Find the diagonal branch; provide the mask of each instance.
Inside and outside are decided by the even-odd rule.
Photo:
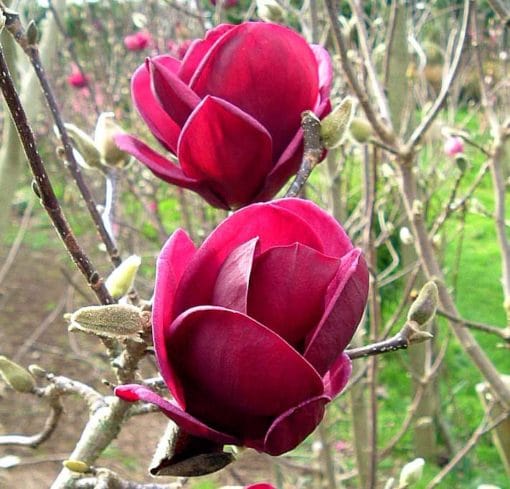
[[[100,303],[105,304],[113,303],[113,299],[106,288],[103,280],[79,244],[61,208],[50,181],[43,162],[38,152],[34,136],[28,123],[26,115],[13,82],[1,46],[0,49],[0,87],[18,132],[31,169],[34,176],[38,195],[51,220],[71,257],[95,293]]]
[[[389,146],[393,146],[395,142],[395,136],[393,132],[381,119],[374,109],[370,101],[366,92],[360,84],[348,58],[346,42],[338,19],[338,4],[337,0],[325,0],[325,4],[330,20],[334,37],[340,57],[341,62],[341,66],[351,87],[356,95],[365,114],[380,139]]]
[[[467,35],[471,13],[474,7],[474,0],[465,0],[463,16],[461,28],[454,57],[447,74],[443,81],[440,92],[431,108],[413,132],[407,141],[406,145],[410,150],[418,143],[423,135],[431,125],[445,101],[452,84],[458,72],[467,37]]]
[[[36,44],[31,44],[20,21],[17,13],[10,11],[6,12],[5,7],[0,4],[0,8],[6,17],[6,28],[11,34],[29,58],[31,63],[38,78],[45,98],[59,132],[60,137],[63,145],[65,158],[68,164],[68,167],[76,183],[94,223],[97,231],[106,248],[112,262],[117,267],[121,262],[119,253],[112,238],[106,229],[93,197],[84,179],[74,154],[70,139],[61,116],[52,88],[48,80],[39,55],[39,51]]]

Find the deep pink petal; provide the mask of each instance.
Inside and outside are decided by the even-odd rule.
[[[323,378],[325,395],[327,395],[330,399],[334,399],[346,386],[352,372],[352,362],[346,353],[342,353],[339,357],[333,364]]]
[[[330,95],[333,77],[333,70],[332,61],[328,51],[321,46],[315,44],[310,46],[317,61],[319,81],[319,89],[321,100],[327,99]]]
[[[368,295],[368,269],[360,250],[356,248],[342,258],[342,263],[328,290],[326,298],[327,303],[326,310],[319,324],[314,332],[307,340],[307,344],[304,356],[317,370],[323,376],[329,369],[338,356],[346,347],[352,338],[362,317]]]
[[[312,224],[317,233],[322,238],[322,250],[324,254],[336,257],[340,257],[352,250],[353,246],[350,239],[336,219],[326,212],[313,202],[300,199],[279,199],[274,202],[274,204],[292,212]]]
[[[258,241],[257,237],[241,245],[230,254],[223,264],[217,278],[213,293],[213,297],[212,304],[247,314],[248,291],[253,261]]]
[[[327,256],[309,247],[296,243],[291,245],[271,248],[259,256],[254,262],[248,294],[248,315],[268,327],[300,351],[304,346],[304,339],[317,325],[324,311],[326,290],[340,265],[340,259]]]
[[[153,404],[159,407],[163,413],[171,419],[185,431],[191,435],[202,438],[208,439],[218,443],[239,445],[241,443],[239,439],[228,434],[220,432],[209,427],[184,411],[177,405],[165,399],[146,387],[135,384],[128,384],[116,387],[114,393],[120,398],[128,402],[143,401]]]
[[[316,372],[298,353],[277,335],[251,318],[238,312],[211,306],[201,306],[186,311],[174,321],[166,337],[169,358],[176,373],[182,382],[188,412],[210,425],[242,437],[267,429],[267,421],[308,399],[323,393],[323,382]]]
[[[204,39],[198,39],[194,41],[188,49],[179,70],[178,75],[185,83],[189,83],[198,66],[209,50],[220,37],[231,29],[235,27],[234,25],[226,24],[221,24],[208,31]]]
[[[262,187],[265,179],[272,166],[271,154],[272,150],[271,136],[257,121],[229,103],[214,97],[206,97],[189,118],[182,131],[178,148],[179,161],[184,172],[190,177],[203,180],[233,208],[249,204]]]
[[[325,406],[329,401],[328,396],[317,396],[303,402],[299,405],[290,409],[275,420],[268,431],[264,441],[263,451],[274,456],[280,455],[291,450],[301,443],[318,425],[321,421],[324,415]]]
[[[155,136],[166,148],[174,153],[177,151],[177,143],[180,131],[180,128],[163,109],[155,97],[152,91],[151,86],[150,75],[144,62],[135,72],[131,81],[131,92],[133,101],[137,110]],[[180,67],[180,61],[167,55],[152,58],[158,60],[170,70],[175,72]]]
[[[256,483],[245,487],[244,489],[276,489],[274,486],[268,483]]]
[[[224,34],[209,51],[195,73],[190,83],[193,90],[201,97],[210,94],[226,100],[253,116],[269,131],[273,140],[273,158],[275,162],[291,140],[300,125],[301,113],[305,110],[313,110],[318,94],[318,66],[313,51],[303,38],[289,28],[275,24],[258,22],[248,22],[239,25]]]
[[[171,314],[175,293],[181,277],[196,251],[195,246],[185,231],[179,229],[172,234],[163,247],[157,261],[155,286],[152,317],[154,346],[159,369],[164,380],[177,401],[185,408],[180,383],[173,373],[167,353],[165,341],[165,332],[170,327],[171,319]]]
[[[296,174],[300,166],[303,154],[303,132],[300,127],[287,147],[283,152],[267,177],[263,189],[256,199],[258,201],[265,201],[274,197],[288,180],[292,176]]]
[[[151,85],[154,95],[168,115],[181,127],[183,126],[191,113],[199,103],[200,99],[177,75],[173,70],[169,69],[161,59],[155,58],[147,60],[147,67],[151,76]]]
[[[170,183],[187,188],[195,189],[198,185],[198,181],[185,175],[182,170],[170,160],[155,151],[138,139],[128,134],[119,134],[115,136],[115,142],[120,149],[130,154],[144,164],[158,177]]]
[[[198,193],[212,205],[221,208],[228,208],[225,202],[202,182],[200,182],[185,175],[179,167],[165,157],[153,150],[143,142],[132,136],[125,134],[120,134],[115,136],[115,141],[118,147],[130,154],[143,163],[159,178],[165,181],[194,191]]]
[[[292,212],[272,203],[251,205],[238,211],[221,223],[205,241],[190,264],[183,277],[176,296],[174,311],[174,317],[191,307],[212,303],[212,296],[215,282],[220,269],[224,261],[236,247],[255,237],[259,237],[260,253],[273,246],[282,246],[298,242],[323,252],[321,241],[313,229],[313,221],[309,223],[300,217],[298,212]],[[297,209],[302,204],[296,204]],[[298,198],[294,200],[304,202]]]

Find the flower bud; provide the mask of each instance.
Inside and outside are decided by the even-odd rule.
[[[282,7],[274,0],[257,0],[257,13],[260,18],[265,21],[268,22],[280,23],[284,21],[284,11]]]
[[[414,241],[413,235],[411,233],[409,229],[405,226],[403,226],[400,230],[399,235],[401,242],[405,245],[411,245]]]
[[[444,151],[447,156],[453,157],[460,153],[464,153],[464,145],[463,141],[460,137],[456,136],[449,136],[445,142],[444,147]]]
[[[32,375],[24,368],[4,356],[0,356],[0,375],[8,385],[18,392],[27,393],[32,392],[35,387],[35,381]]]
[[[384,487],[384,489],[394,489],[396,480],[392,477],[388,479]]]
[[[36,24],[34,20],[31,20],[28,25],[27,28],[26,32],[27,40],[29,45],[33,45],[37,44],[38,36],[38,29]]]
[[[354,117],[351,122],[349,130],[354,140],[360,143],[365,143],[369,140],[373,133],[372,127],[369,122],[362,118]]]
[[[417,482],[421,479],[423,473],[423,469],[425,462],[423,458],[417,458],[411,462],[410,462],[403,467],[400,474],[399,483],[399,488],[404,489]]]
[[[105,282],[106,287],[114,299],[118,299],[127,294],[133,285],[137,272],[141,263],[141,258],[136,255],[131,255],[118,266],[108,277]]]
[[[123,151],[119,149],[115,142],[114,137],[125,132],[114,122],[114,114],[110,112],[103,112],[99,117],[96,124],[94,142],[95,142],[95,146],[104,160],[105,163],[114,167],[124,167],[129,160],[129,155]]]
[[[73,124],[64,124],[73,141],[75,147],[82,157],[84,161],[78,160],[78,162],[88,169],[97,169],[104,172],[104,166],[101,161],[101,155],[93,140],[82,130]]]
[[[33,377],[38,378],[45,378],[47,375],[47,371],[38,365],[34,364],[32,364],[28,366],[28,370],[32,375]]]
[[[85,88],[88,84],[88,79],[79,69],[76,65],[73,65],[71,72],[68,76],[67,79],[68,84],[77,89]]]
[[[459,153],[455,155],[454,160],[456,165],[459,170],[463,173],[466,171],[468,165],[468,161],[464,153]]]
[[[90,469],[89,465],[82,461],[78,460],[66,460],[64,461],[63,462],[63,466],[69,470],[76,473],[85,473],[90,471]]]
[[[423,325],[426,323],[435,315],[439,299],[437,285],[433,282],[429,280],[422,288],[418,296],[411,306],[408,313],[407,320],[416,322],[419,325]]]
[[[71,315],[70,322],[69,331],[80,330],[87,333],[95,334],[99,336],[118,337],[134,336],[143,329],[146,324],[146,319],[141,313],[140,309],[134,306],[125,304],[113,304],[104,306],[89,306],[81,308]]]
[[[321,137],[324,147],[328,149],[333,149],[341,145],[351,122],[354,111],[354,103],[352,97],[346,97],[333,111],[322,120],[321,125]]]

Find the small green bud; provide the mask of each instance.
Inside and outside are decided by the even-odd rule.
[[[351,122],[349,129],[351,135],[355,141],[362,144],[368,142],[371,137],[373,133],[372,127],[369,122],[362,118],[354,117]]]
[[[114,299],[118,299],[127,294],[132,287],[142,259],[136,255],[131,255],[118,266],[109,276],[106,280],[105,285],[108,290]]]
[[[118,148],[114,139],[115,135],[125,132],[114,122],[114,114],[111,112],[102,112],[99,117],[96,124],[94,140],[95,146],[106,164],[113,167],[121,168],[125,167],[130,160],[130,156],[126,153]]]
[[[29,45],[36,45],[38,40],[38,29],[36,24],[34,20],[31,20],[28,25],[27,28],[26,32],[27,40]]]
[[[408,313],[407,320],[416,322],[420,326],[426,323],[435,315],[439,300],[437,287],[435,283],[429,280],[422,288],[418,296],[411,306]]]
[[[71,315],[69,331],[79,330],[88,333],[109,337],[125,337],[134,336],[143,329],[146,324],[146,319],[141,313],[140,309],[134,306],[125,304],[113,304],[104,306],[89,306],[81,308]]]
[[[263,20],[267,22],[280,23],[285,20],[285,13],[282,7],[274,0],[257,0],[257,13],[259,17]]]
[[[64,461],[63,462],[63,466],[69,470],[73,472],[80,473],[86,473],[90,471],[90,466],[84,462],[79,460],[66,460]]]
[[[399,483],[399,489],[409,488],[412,484],[419,482],[421,478],[423,473],[423,469],[425,462],[423,458],[417,458],[410,462],[403,467],[400,474]]]
[[[65,124],[66,129],[71,137],[75,147],[79,154],[81,155],[82,159],[78,159],[78,163],[86,169],[94,169],[104,171],[104,166],[101,159],[101,155],[92,138],[74,124]]]
[[[0,356],[0,375],[8,385],[18,392],[27,393],[32,392],[35,387],[35,381],[32,375],[24,368],[4,356]]]
[[[354,100],[350,97],[346,97],[333,111],[322,120],[321,125],[321,137],[324,147],[328,149],[333,149],[341,145],[349,127],[354,111]]]
[[[463,173],[465,172],[468,166],[468,161],[464,153],[459,153],[455,155],[454,160],[456,165],[459,170]]]

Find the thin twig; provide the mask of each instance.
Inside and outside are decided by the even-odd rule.
[[[14,121],[33,174],[41,201],[71,257],[84,276],[100,302],[105,305],[114,302],[103,281],[88,257],[84,252],[77,241],[61,208],[50,181],[42,160],[38,152],[34,136],[28,123],[26,115],[13,82],[1,46],[0,48],[0,86],[10,112]]]
[[[90,96],[96,115],[99,116],[100,110],[97,104],[97,100],[95,90],[93,84],[86,74],[81,64],[74,48],[74,44],[63,25],[59,15],[53,4],[52,0],[48,0],[48,8],[52,14],[58,30],[66,41],[68,51],[71,58],[76,67],[84,79],[87,79],[86,89],[89,91]]]
[[[340,55],[341,65],[344,72],[351,87],[356,95],[365,114],[380,139],[390,147],[395,143],[395,135],[381,119],[375,111],[370,101],[366,92],[359,82],[348,57],[348,51],[346,43],[338,18],[338,0],[325,0],[325,4],[333,31],[334,38]]]
[[[493,422],[489,424],[487,424],[489,417],[488,412],[485,416],[482,422],[472,435],[464,447],[458,451],[455,455],[449,462],[430,482],[426,487],[426,489],[431,489],[438,486],[443,480],[471,449],[476,446],[480,438],[485,434],[491,431],[504,421],[510,417],[510,411],[505,411],[495,418]]]
[[[54,432],[58,424],[58,422],[63,411],[63,407],[58,396],[53,395],[50,399],[50,413],[41,432],[31,436],[15,435],[6,435],[0,436],[0,446],[25,446],[35,448],[39,446],[44,442],[49,439]]]
[[[451,86],[458,72],[467,37],[470,16],[474,5],[474,0],[465,0],[464,5],[463,19],[455,53],[448,72],[443,81],[440,92],[431,108],[410,136],[406,144],[410,151],[418,143],[423,135],[431,125],[445,101]]]
[[[397,334],[390,338],[364,346],[358,348],[348,349],[345,352],[351,360],[382,354],[408,348],[412,344],[421,342],[432,338],[432,336],[426,335],[418,328],[416,324],[411,321],[406,323],[402,329]]]
[[[6,28],[13,36],[29,58],[40,83],[45,98],[59,132],[64,150],[65,158],[68,164],[68,167],[76,183],[101,239],[105,245],[110,258],[114,266],[118,266],[122,262],[119,253],[112,238],[106,229],[93,197],[85,181],[81,172],[80,167],[76,160],[69,135],[63,121],[52,89],[47,77],[39,55],[38,46],[29,42],[24,29],[19,19],[19,14],[10,12],[6,17]],[[5,15],[4,6],[2,9]]]
[[[366,71],[379,111],[387,126],[391,129],[391,119],[387,100],[385,96],[381,85],[378,80],[375,68],[371,57],[367,33],[365,27],[362,8],[359,0],[351,0],[349,3],[353,12],[356,22],[356,27],[363,60]]]
[[[451,295],[445,284],[443,273],[434,252],[425,223],[423,214],[415,204],[417,200],[416,178],[410,161],[400,161],[401,178],[400,188],[407,215],[412,226],[416,244],[422,266],[429,280],[435,280],[438,288],[441,307],[450,314],[458,316],[457,308]],[[469,331],[454,321],[450,321],[451,327],[462,346],[473,362],[500,398],[502,402],[506,407],[510,406],[510,390],[503,381],[498,371],[486,353],[479,345]]]
[[[320,136],[320,121],[311,111],[305,111],[302,115],[302,120],[301,125],[303,130],[304,140],[304,152],[300,168],[294,180],[285,194],[286,197],[294,197],[298,196],[315,166],[319,163],[324,150]]]
[[[17,255],[21,245],[26,232],[29,226],[30,221],[34,204],[34,199],[31,197],[25,210],[17,233],[16,237],[0,270],[0,285],[4,280],[12,266]]]
[[[496,335],[503,339],[506,342],[510,342],[510,327],[503,328],[483,323],[465,319],[451,314],[439,308],[436,313],[446,318],[463,326],[466,327],[482,331]]]

